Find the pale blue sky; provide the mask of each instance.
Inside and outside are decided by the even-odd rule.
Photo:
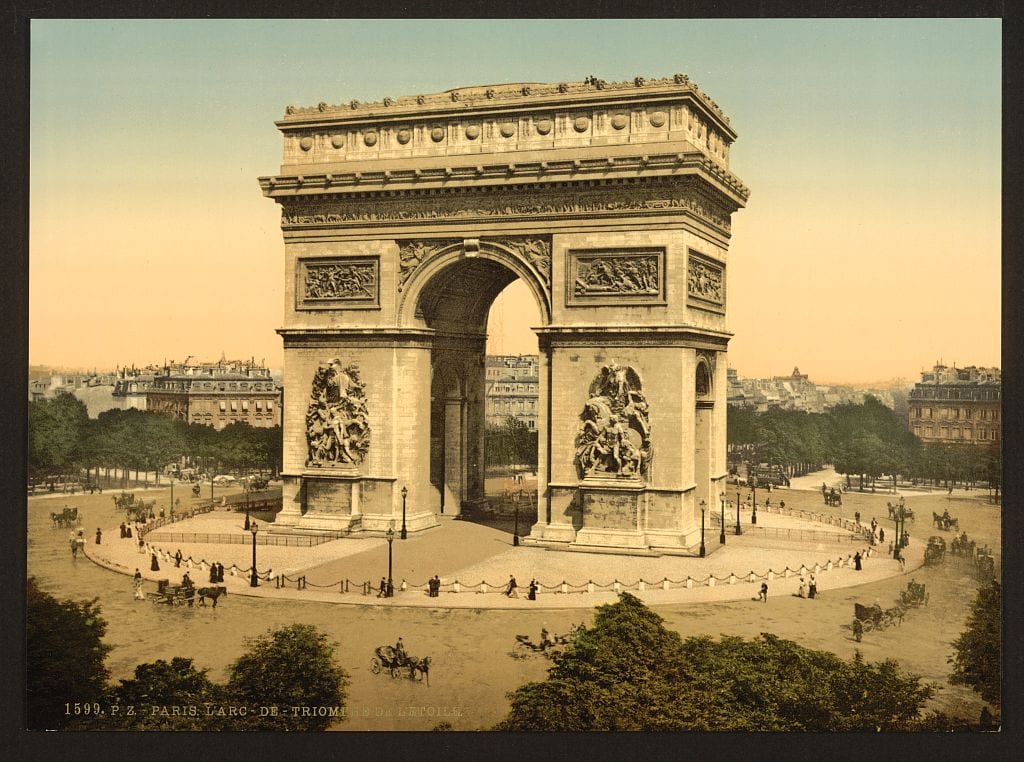
[[[912,375],[937,359],[964,364],[998,364],[1001,116],[1001,23],[997,20],[611,21],[94,21],[32,22],[30,361],[109,366],[196,355],[254,355],[280,366],[283,258],[277,206],[261,196],[255,177],[278,171],[281,138],[273,123],[288,105],[372,100],[484,83],[661,77],[684,71],[729,114],[738,135],[730,167],[753,191],[748,208],[735,215],[730,261],[730,363],[746,376],[788,372],[795,363],[817,380],[865,380]],[[114,301],[104,291],[111,278],[129,278]],[[62,332],[57,316],[71,310],[78,330]]]

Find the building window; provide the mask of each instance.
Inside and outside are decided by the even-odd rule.
[[[219,402],[219,410],[222,415],[226,412],[226,402],[222,400],[222,401]]]
[[[231,400],[230,403],[231,412],[236,413],[238,408],[237,405],[237,401],[235,400]]]
[[[256,400],[255,403],[255,410],[259,413],[262,409],[262,401],[260,400]]]
[[[268,400],[267,403],[267,411],[270,412],[274,409],[274,404],[273,400]]]
[[[243,412],[248,412],[249,410],[249,401],[247,400],[243,400],[242,403],[242,408]]]

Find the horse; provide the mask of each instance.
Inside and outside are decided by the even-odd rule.
[[[227,595],[227,590],[226,586],[210,586],[208,587],[201,587],[197,589],[200,605],[205,607],[205,598],[209,597],[212,602],[212,607],[216,608],[218,598],[222,595]]]
[[[429,685],[429,666],[432,658],[428,656],[422,658],[409,656],[406,665],[410,669],[409,679],[415,679],[417,670],[421,673],[428,687]]]

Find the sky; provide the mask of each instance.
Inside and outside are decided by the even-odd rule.
[[[726,20],[33,20],[31,34],[29,364],[103,369],[185,359],[250,358],[282,368],[284,253],[278,205],[262,196],[256,177],[278,173],[283,143],[275,125],[287,106],[374,100],[490,83],[581,81],[590,74],[610,82],[685,73],[725,111],[739,136],[731,148],[730,169],[752,190],[748,205],[733,216],[728,285],[729,364],[743,377],[784,375],[797,365],[816,382],[851,383],[915,378],[935,363],[988,366],[1000,364],[1001,166],[1001,23],[998,19]],[[513,283],[491,308],[489,352],[534,353],[539,313],[520,284]]]

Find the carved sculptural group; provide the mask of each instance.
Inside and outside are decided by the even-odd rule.
[[[357,366],[351,364],[342,368],[341,361],[336,359],[319,366],[314,376],[311,397],[306,416],[308,451],[308,461],[310,465],[357,465],[362,462],[369,448],[370,432],[365,401],[364,386],[360,379]]]
[[[613,293],[618,294],[657,295],[659,291],[659,272],[657,256],[607,256],[580,261],[574,287],[576,296]]]
[[[642,392],[640,379],[633,368],[620,366],[613,362],[605,366],[590,387],[588,400],[581,415],[581,426],[577,437],[575,461],[580,478],[607,476],[638,478],[646,473],[653,456],[653,448],[651,443],[648,404]]]

